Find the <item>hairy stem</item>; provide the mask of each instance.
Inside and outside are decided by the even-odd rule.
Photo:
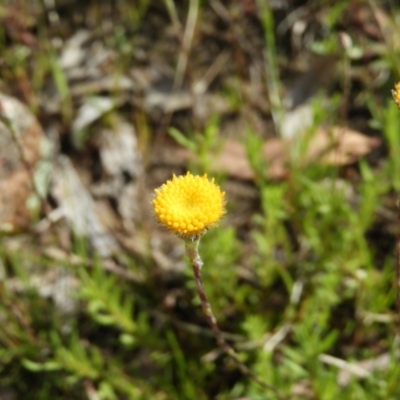
[[[201,270],[203,263],[198,251],[199,239],[192,242],[186,242],[186,252],[191,262],[196,284],[197,291],[200,298],[203,311],[207,319],[207,321],[220,347],[237,365],[243,374],[248,376],[264,388],[274,393],[277,397],[277,398],[282,400],[287,398],[282,393],[272,386],[263,381],[262,379],[241,362],[235,350],[226,342],[220,329],[219,328],[215,317],[205,291],[201,273]]]

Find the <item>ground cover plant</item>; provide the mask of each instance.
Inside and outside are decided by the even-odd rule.
[[[217,399],[291,399],[396,400],[400,397],[398,315],[396,277],[396,245],[400,180],[400,113],[398,106],[400,7],[394,1],[355,1],[172,0],[27,2],[10,0],[0,3],[0,398],[45,400],[50,399]],[[210,219],[198,219],[189,228],[177,219],[165,230],[169,220],[156,200],[164,182],[205,175],[216,189],[223,208]],[[205,291],[228,349],[218,345],[196,292],[196,284],[183,240],[189,231],[201,236],[202,277]],[[260,378],[271,391],[252,378],[251,374]]]

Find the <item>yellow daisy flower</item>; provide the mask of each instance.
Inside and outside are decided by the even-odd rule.
[[[400,109],[400,82],[399,82],[395,84],[395,86],[394,90],[391,91],[393,98],[398,108]]]
[[[168,181],[159,188],[155,190],[155,197],[152,202],[156,216],[160,223],[183,239],[194,240],[200,238],[203,233],[210,228],[216,225],[225,212],[225,192],[221,191],[219,186],[214,183],[214,179],[208,180],[206,174],[202,176],[194,176],[188,171],[186,175],[177,177],[174,174],[172,180]]]

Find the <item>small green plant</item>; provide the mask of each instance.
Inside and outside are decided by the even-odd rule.
[[[266,389],[272,392],[280,399],[286,398],[280,391],[265,382],[242,362],[233,348],[227,343],[220,330],[205,291],[201,271],[203,263],[198,250],[200,240],[204,233],[217,224],[225,212],[225,194],[214,182],[213,178],[210,182],[206,176],[193,176],[189,171],[186,175],[178,178],[174,175],[172,179],[155,191],[155,198],[153,202],[154,210],[157,218],[162,225],[185,241],[186,253],[191,262],[197,289],[203,311],[219,345],[228,356],[235,361],[242,372],[254,380]]]
[[[182,132],[175,128],[171,127],[168,131],[169,135],[181,146],[189,150],[198,157],[198,166],[199,170],[206,171],[210,169],[215,152],[220,144],[218,140],[219,120],[218,116],[214,116],[209,122],[202,133],[197,132],[187,138]]]

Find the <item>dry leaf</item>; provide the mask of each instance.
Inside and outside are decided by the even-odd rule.
[[[213,171],[223,172],[232,177],[245,180],[250,180],[254,179],[254,173],[247,158],[245,146],[241,143],[231,139],[229,139],[224,142],[221,153],[216,158],[216,160],[212,167]],[[264,143],[262,151],[268,164],[268,176],[272,179],[281,179],[285,177],[287,172],[285,167],[284,150],[283,142],[278,139],[269,139]]]
[[[344,127],[336,127],[326,128],[322,127],[317,130],[309,140],[308,147],[302,160],[298,160],[300,164],[305,166],[315,162],[319,162],[324,165],[342,166],[352,164],[378,146],[382,142],[377,138],[368,137],[354,130]],[[250,180],[254,178],[254,174],[248,161],[245,148],[243,144],[237,141],[229,139],[224,142],[221,153],[217,156],[212,168],[215,171],[227,173],[229,176],[240,179]],[[290,159],[289,154],[294,152],[299,143],[298,141],[305,140],[303,137],[299,137],[290,140],[278,139],[269,139],[264,142],[262,149],[262,153],[267,163],[268,167],[267,175],[271,179],[284,179],[288,173],[287,165]]]
[[[139,220],[142,213],[140,212],[141,198],[142,194],[139,189],[139,180],[143,173],[142,157],[139,151],[135,129],[132,124],[120,118],[114,120],[113,129],[103,129],[99,132],[98,139],[99,152],[102,165],[107,176],[96,186],[95,190],[97,195],[105,195],[111,197],[116,201],[119,214],[122,218],[123,226],[133,231],[135,223]]]
[[[58,162],[54,172],[52,192],[60,207],[63,211],[63,214],[75,233],[79,236],[88,237],[93,248],[103,257],[110,257],[119,247],[113,236],[108,232],[99,215],[99,211],[91,195],[83,184],[71,162],[66,156],[59,156]]]
[[[35,180],[35,189],[44,197],[47,190],[50,172],[49,158],[51,147],[41,127],[34,116],[24,105],[14,98],[0,93],[0,231],[13,231],[26,228],[29,224],[32,211],[38,210],[39,200],[35,194],[33,179]]]
[[[309,145],[305,162],[312,162],[318,160],[323,164],[328,165],[334,165],[338,166],[347,165],[355,162],[359,159],[381,144],[380,139],[366,136],[359,132],[346,127],[333,126],[329,128],[322,127],[318,129],[312,138]]]

